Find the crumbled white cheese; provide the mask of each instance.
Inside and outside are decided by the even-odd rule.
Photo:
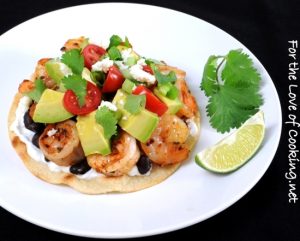
[[[47,132],[48,137],[50,137],[56,134],[57,132],[57,130],[53,128],[51,129]]]
[[[100,106],[98,107],[100,108],[104,106],[105,106],[109,109],[113,111],[117,111],[117,109],[116,105],[115,105],[112,103],[108,101],[102,101]]]
[[[120,70],[124,70],[129,68],[129,66],[124,64],[123,61],[115,61],[115,63],[119,68]]]
[[[132,49],[130,48],[128,48],[123,50],[122,49],[121,53],[123,61],[126,62],[129,57],[131,57]]]
[[[109,68],[113,66],[114,62],[107,57],[100,61],[98,61],[94,64],[92,66],[92,71],[104,71],[102,72],[107,73],[109,69]]]
[[[154,84],[155,82],[155,76],[143,70],[143,66],[146,65],[145,61],[146,60],[142,58],[138,60],[137,64],[133,65],[134,66],[130,67],[129,71],[133,78],[140,82],[144,82],[150,84]]]

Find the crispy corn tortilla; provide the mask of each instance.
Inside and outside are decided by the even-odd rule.
[[[47,182],[54,184],[62,184],[70,186],[80,192],[88,194],[100,194],[114,192],[126,193],[127,192],[133,192],[153,186],[163,181],[175,172],[179,168],[180,164],[169,165],[164,167],[161,167],[154,164],[149,176],[129,176],[125,175],[120,177],[107,177],[103,175],[92,179],[79,179],[76,175],[69,173],[51,171],[46,163],[34,160],[28,155],[26,146],[15,133],[9,130],[9,136],[13,146],[29,171],[39,178]],[[15,97],[9,113],[8,122],[8,127],[9,129],[15,118],[15,113],[20,99],[22,96],[19,92]],[[200,116],[198,113],[197,122],[200,126]],[[194,138],[196,143],[198,138]]]

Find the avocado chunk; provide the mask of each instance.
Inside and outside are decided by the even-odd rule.
[[[66,65],[58,60],[52,59],[47,62],[46,61],[45,67],[48,74],[57,84],[60,84],[61,80],[64,76],[72,74],[72,72],[70,68]]]
[[[128,111],[124,109],[124,105],[126,101],[127,95],[123,90],[119,89],[114,98],[113,102],[118,108],[121,111],[122,115],[118,123],[120,127],[135,138],[143,143],[147,142],[150,137],[157,126],[159,121],[159,117],[155,114],[143,108],[138,114],[132,114],[128,112]]]
[[[63,101],[64,93],[58,92],[50,89],[46,89],[43,93],[36,107],[34,112],[33,117],[34,122],[45,123],[55,123],[63,121],[72,117],[73,115],[64,108]]]
[[[79,134],[79,138],[86,157],[87,156],[93,154],[99,154],[106,155],[111,153],[110,143],[109,140],[104,137],[104,133],[103,128],[100,124],[97,123],[95,119],[95,115],[96,111],[93,111],[87,115],[81,116],[77,116],[77,121],[76,126]]]
[[[177,96],[177,98],[173,100],[165,96],[164,97],[156,87],[154,90],[154,94],[163,102],[168,106],[167,114],[175,114],[183,107],[183,103],[181,101]]]

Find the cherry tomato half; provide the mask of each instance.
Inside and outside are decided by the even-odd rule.
[[[148,65],[143,65],[142,69],[146,72],[153,75],[153,73],[152,68]]]
[[[88,44],[82,51],[82,55],[83,53],[85,67],[86,67],[89,69],[91,69],[93,64],[97,62],[100,58],[100,57],[106,53],[105,49],[101,47],[94,44]]]
[[[159,116],[163,115],[168,109],[167,105],[159,100],[149,89],[142,85],[139,85],[132,93],[136,95],[140,95],[145,94],[146,96],[146,109],[157,114]]]
[[[87,82],[87,94],[85,98],[85,104],[81,107],[80,107],[78,102],[77,97],[73,91],[71,90],[67,90],[64,95],[63,102],[65,109],[73,114],[78,115],[84,115],[96,110],[100,103],[102,94],[101,93],[97,86],[89,82]]]
[[[113,65],[114,66],[110,67],[105,81],[103,86],[102,91],[104,93],[114,92],[118,90],[122,86],[124,79],[124,77],[120,71],[117,67]]]

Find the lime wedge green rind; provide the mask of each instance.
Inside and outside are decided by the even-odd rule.
[[[198,165],[207,170],[217,173],[229,173],[234,171],[238,169],[251,159],[260,147],[264,137],[265,129],[263,113],[261,110],[247,120],[242,126],[213,146],[206,149],[198,153],[195,157],[195,161]]]

